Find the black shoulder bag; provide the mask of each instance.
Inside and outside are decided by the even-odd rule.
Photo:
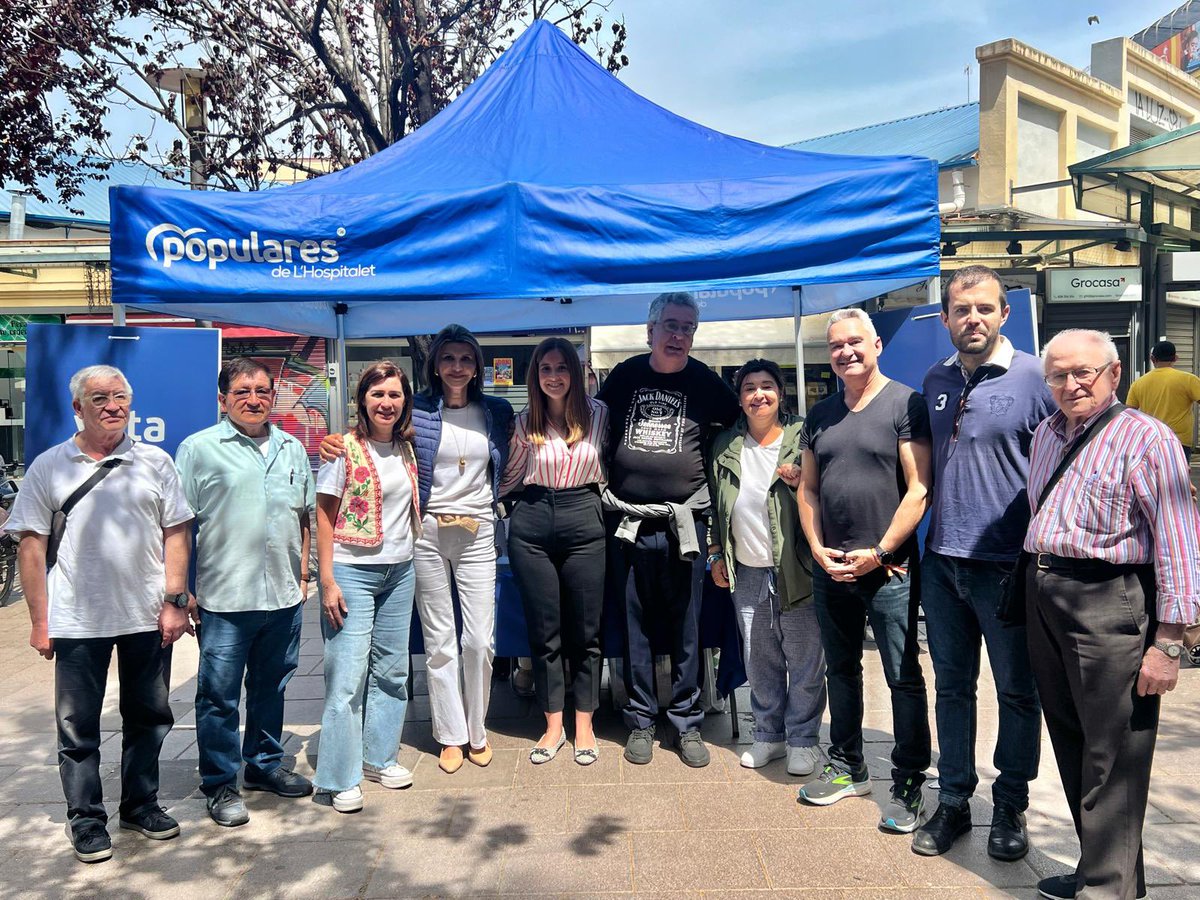
[[[1025,587],[1028,568],[1033,556],[1023,550],[1019,554],[1011,574],[1002,578],[1000,596],[995,613],[997,619],[1007,625],[1017,626],[1026,625],[1026,594]],[[1035,511],[1041,509],[1051,492],[1087,444],[1096,436],[1122,411],[1127,407],[1118,401],[1111,406],[1093,422],[1085,432],[1067,452],[1042,489]]]
[[[66,500],[61,508],[53,513],[51,528],[46,555],[46,563],[48,572],[56,564],[58,549],[65,532],[67,516],[83,497],[88,493],[115,468],[123,463],[121,458],[112,458],[99,465],[94,473],[77,488]]]

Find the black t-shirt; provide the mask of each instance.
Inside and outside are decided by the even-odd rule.
[[[801,448],[811,450],[816,458],[819,481],[821,527],[825,546],[844,551],[874,547],[885,533],[907,488],[899,458],[898,440],[930,439],[928,413],[922,395],[899,382],[889,381],[861,412],[852,412],[847,406],[842,391],[816,404],[809,413],[800,438]],[[916,548],[915,535],[906,542],[903,555],[910,556]]]
[[[646,353],[615,366],[597,396],[610,407],[610,488],[617,497],[630,502],[684,502],[706,484],[706,458],[714,433],[734,423],[739,410],[737,398],[720,377],[701,363],[690,357],[682,371],[668,374],[653,371]]]

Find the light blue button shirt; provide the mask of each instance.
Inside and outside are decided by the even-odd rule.
[[[196,516],[196,596],[200,608],[218,612],[266,611],[291,607],[303,600],[299,584],[303,561],[301,557],[301,517],[315,505],[314,479],[306,452],[298,440],[272,425],[266,456],[256,442],[225,421],[188,437],[178,447],[176,463],[186,496]]]

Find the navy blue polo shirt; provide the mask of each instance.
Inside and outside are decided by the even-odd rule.
[[[1045,383],[1041,360],[1004,342],[991,362],[979,367],[969,383],[956,353],[932,366],[922,384],[932,429],[934,490],[926,549],[948,556],[988,561],[1011,561],[1017,559],[1031,515],[1026,493],[1030,444],[1037,425],[1057,408]],[[960,402],[965,390],[968,395],[960,416]]]

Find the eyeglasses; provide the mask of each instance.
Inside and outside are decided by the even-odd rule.
[[[247,400],[252,396],[259,398],[267,399],[271,397],[273,393],[273,389],[269,388],[257,388],[255,389],[240,389],[229,392],[227,396],[231,396],[236,400],[243,401]]]
[[[120,406],[124,406],[129,404],[131,399],[130,395],[123,391],[107,393],[97,393],[89,395],[87,398],[88,403],[95,409],[103,409],[111,403]]]
[[[1054,388],[1061,388],[1066,386],[1069,377],[1074,379],[1078,385],[1089,385],[1096,380],[1100,374],[1112,365],[1111,361],[1099,367],[1083,367],[1064,372],[1056,373],[1045,377],[1046,384]]]
[[[657,324],[662,326],[668,333],[673,334],[682,335],[690,337],[694,335],[698,327],[697,323],[684,323],[673,320],[660,320]]]

